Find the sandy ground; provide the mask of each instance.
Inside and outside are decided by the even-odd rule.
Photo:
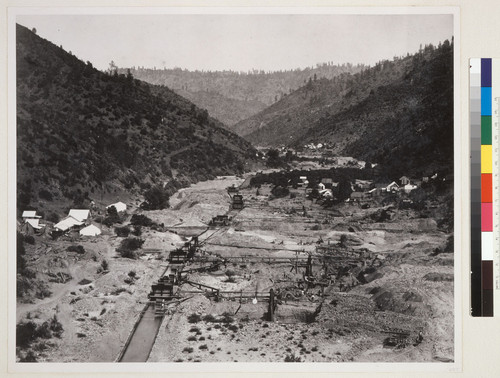
[[[30,264],[38,266],[42,275],[48,270],[68,272],[73,278],[65,284],[50,283],[51,297],[31,303],[17,303],[17,322],[31,318],[40,323],[56,314],[65,329],[60,339],[51,339],[52,346],[36,354],[39,361],[78,362],[114,361],[119,354],[144,306],[151,286],[163,273],[168,252],[182,245],[188,237],[204,231],[200,253],[225,256],[306,257],[308,252],[315,252],[318,241],[331,246],[336,253],[369,253],[379,259],[368,283],[355,285],[349,292],[340,291],[339,283],[358,283],[347,277],[341,278],[325,290],[322,298],[318,287],[305,294],[295,286],[305,270],[301,266],[296,273],[291,263],[269,264],[262,261],[233,261],[215,273],[191,273],[188,279],[224,290],[264,295],[272,288],[291,294],[296,300],[281,301],[277,306],[275,322],[267,322],[268,299],[227,298],[217,302],[212,298],[193,293],[196,289],[184,283],[179,291],[187,300],[175,306],[164,318],[149,358],[150,362],[197,361],[264,361],[281,362],[293,356],[303,361],[331,362],[340,361],[449,361],[453,359],[453,280],[446,279],[453,276],[453,253],[432,255],[434,249],[443,247],[449,235],[437,229],[435,220],[420,218],[410,210],[398,211],[394,220],[376,224],[369,217],[377,208],[365,209],[345,204],[334,210],[324,210],[298,192],[295,199],[268,199],[269,188],[261,188],[259,197],[252,188],[241,191],[246,201],[246,209],[229,212],[232,221],[229,227],[207,229],[208,222],[216,215],[229,211],[230,198],[225,190],[228,186],[241,184],[244,179],[229,177],[196,184],[173,195],[168,210],[142,212],[168,230],[164,232],[143,229],[144,249],[163,251],[146,254],[137,261],[118,257],[116,251],[120,241],[109,229],[96,239],[51,242],[45,239],[47,247],[39,248]],[[409,344],[404,348],[384,347],[383,341],[394,331],[407,331],[412,341],[421,330],[425,339],[418,345]],[[82,255],[65,251],[70,244],[82,244],[86,252]],[[190,324],[188,317],[193,314],[213,316]],[[104,258],[110,263],[109,272],[97,272]],[[347,247],[337,248],[342,235],[347,235]],[[131,281],[128,272],[136,271],[137,278]],[[319,275],[321,267],[314,265],[314,274]],[[82,285],[82,278],[91,281]]]
[[[376,271],[381,276],[367,284],[356,286],[348,292],[340,292],[337,286],[330,287],[324,300],[316,296],[314,301],[303,300],[278,305],[275,322],[266,322],[267,300],[255,304],[248,300],[241,302],[237,299],[218,302],[200,295],[183,303],[175,312],[165,318],[148,361],[246,361],[281,362],[292,355],[303,361],[358,361],[362,362],[399,361],[453,361],[453,282],[446,280],[431,280],[426,278],[430,274],[446,277],[453,276],[453,254],[431,255],[434,249],[443,247],[448,235],[438,230],[434,220],[415,218],[416,214],[409,211],[398,212],[396,219],[385,223],[373,223],[368,216],[377,209],[361,209],[357,206],[345,205],[339,210],[351,217],[327,217],[331,220],[327,225],[317,221],[326,217],[311,201],[300,200],[293,204],[289,199],[268,201],[267,196],[255,196],[254,190],[242,191],[248,207],[235,216],[232,225],[217,232],[203,247],[205,251],[225,256],[255,255],[260,256],[295,256],[295,251],[314,251],[319,238],[336,246],[342,234],[348,236],[349,249],[353,251],[367,250],[374,253],[383,263]],[[300,279],[302,275],[290,271],[290,265],[273,265],[251,262],[228,265],[235,275],[234,282],[228,282],[224,270],[211,274],[192,274],[189,279],[224,290],[264,293],[272,287],[285,287]],[[404,348],[384,347],[384,340],[397,330],[410,333],[408,345]],[[200,320],[194,324],[188,322],[188,315],[221,317],[226,311],[233,314],[233,321],[227,324]],[[290,208],[302,209],[303,204],[309,212],[309,216],[302,216],[300,212],[291,213]],[[412,346],[420,330],[424,336],[422,343]],[[314,321],[306,319],[319,310]],[[355,226],[356,232],[348,232],[349,226]],[[180,290],[192,290],[184,284]],[[319,223],[319,229],[312,228]],[[288,284],[279,281],[290,280]]]

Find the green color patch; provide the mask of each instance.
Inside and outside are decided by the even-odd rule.
[[[481,116],[481,145],[491,145],[492,143],[492,117],[490,116]]]

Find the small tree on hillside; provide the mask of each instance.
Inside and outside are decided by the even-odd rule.
[[[267,165],[270,167],[276,167],[280,166],[282,162],[279,155],[279,151],[276,149],[270,149],[267,153]]]
[[[160,210],[169,207],[169,195],[165,188],[160,185],[156,185],[151,188],[144,193],[145,202],[143,205],[143,207],[149,210]]]

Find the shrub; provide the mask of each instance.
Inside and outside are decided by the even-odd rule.
[[[285,356],[284,362],[301,362],[301,357],[297,356],[296,357],[293,353]]]
[[[102,225],[103,224],[109,227],[116,223],[121,223],[121,220],[118,214],[112,214],[114,215],[109,215],[105,217],[102,221]]]
[[[118,216],[118,214],[117,210],[115,206],[111,206],[106,209],[107,214],[111,216]]]
[[[144,242],[144,240],[137,238],[127,238],[123,240],[122,241],[119,248],[117,249],[121,256],[125,258],[137,259],[137,255],[135,251],[140,248]]]
[[[48,339],[52,337],[52,334],[49,323],[47,321],[43,323],[38,327],[37,328],[35,333],[35,337],[40,338]]]
[[[143,208],[150,210],[161,210],[169,206],[169,195],[165,188],[161,185],[157,185],[147,190],[144,194],[145,201],[143,204]]]
[[[222,322],[226,324],[232,323],[234,320],[233,314],[229,312],[224,312],[222,315]]]
[[[48,201],[52,201],[53,197],[52,193],[44,189],[43,189],[38,192],[40,198]]]
[[[114,229],[117,236],[122,237],[128,237],[130,230],[128,226],[124,226],[122,227],[115,227],[115,229]]]
[[[128,276],[131,278],[136,278],[137,275],[135,271],[133,270],[131,271],[129,271]]]
[[[290,193],[288,188],[286,187],[279,186],[275,186],[271,191],[274,197],[278,198],[288,196]]]
[[[236,273],[232,270],[226,270],[225,274],[229,277],[234,276]]]
[[[36,332],[37,326],[33,321],[29,321],[25,323],[24,322],[17,324],[16,329],[16,345],[23,348],[29,346],[31,342],[33,342],[36,338]]]
[[[197,323],[202,319],[201,315],[194,313],[192,313],[192,314],[188,316],[188,322],[191,323]]]
[[[67,251],[71,252],[75,252],[80,254],[84,254],[85,252],[85,250],[83,246],[81,245],[72,245],[67,247]]]
[[[103,271],[107,271],[109,267],[109,262],[108,264],[107,260],[103,259],[105,260],[102,260],[101,265]]]
[[[141,236],[142,232],[142,229],[140,225],[135,225],[137,226],[134,226],[132,233],[135,236]]]
[[[33,236],[31,235],[25,235],[24,237],[24,241],[29,244],[33,245],[35,244],[35,240]]]
[[[444,248],[444,251],[442,252],[453,252],[454,250],[454,239],[453,235],[452,235],[448,237],[447,242]]]
[[[201,345],[199,347],[200,350],[204,350],[208,349],[208,346],[205,344]]]
[[[186,339],[189,341],[195,341],[197,340],[196,336],[192,335],[193,336],[190,336]]]
[[[60,219],[59,215],[53,212],[48,215],[47,220],[54,223],[58,223],[60,220]]]
[[[191,347],[186,347],[182,350],[184,351],[182,352],[191,353],[195,350]]]
[[[142,214],[133,214],[131,218],[130,223],[135,226],[141,226],[150,227],[154,225],[155,223],[148,217]]]
[[[208,322],[216,322],[216,318],[212,315],[210,314],[206,314],[208,315],[203,316],[203,321]]]
[[[37,362],[36,356],[32,350],[29,350],[25,356],[21,358],[20,357],[20,362]]]
[[[62,325],[57,318],[55,314],[51,319],[44,322],[38,326],[32,321],[19,323],[16,327],[16,345],[19,347],[24,348],[28,346],[37,339],[40,338],[48,339],[53,336],[60,337],[63,331]]]

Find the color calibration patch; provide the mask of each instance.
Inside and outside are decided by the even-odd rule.
[[[498,243],[498,211],[495,205],[499,202],[497,197],[498,185],[498,162],[496,158],[498,154],[498,136],[496,132],[498,124],[498,93],[500,69],[500,60],[486,58],[470,59],[470,80],[469,97],[471,148],[471,253],[470,257],[471,265],[471,316],[492,317],[494,312],[494,283],[498,281],[499,274]]]

